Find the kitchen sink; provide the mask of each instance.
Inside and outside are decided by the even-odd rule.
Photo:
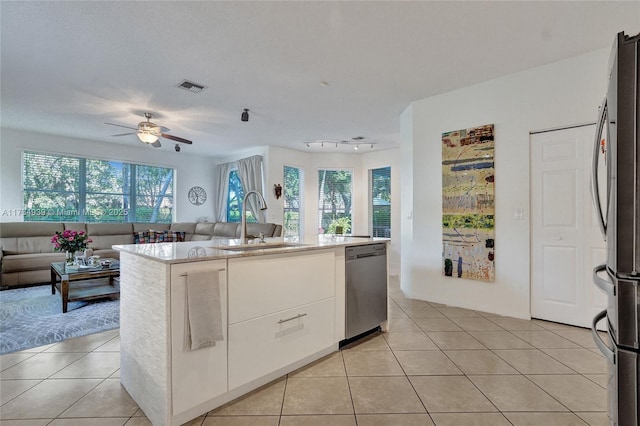
[[[277,249],[293,247],[299,247],[304,246],[304,244],[296,243],[277,242],[279,243],[262,243],[244,244],[221,246],[212,247],[214,248],[223,250],[236,251],[253,251],[258,250]]]

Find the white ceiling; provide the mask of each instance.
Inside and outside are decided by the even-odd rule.
[[[140,144],[134,135],[117,138],[106,137],[127,130],[103,124],[107,122],[136,126],[146,111],[155,113],[154,123],[171,128],[170,134],[193,140],[193,146],[183,146],[183,152],[220,156],[262,144],[305,150],[304,140],[344,140],[363,135],[379,149],[399,145],[399,115],[412,101],[601,48],[609,47],[618,31],[634,34],[640,31],[640,1],[462,2],[339,2],[85,1],[1,1],[1,120],[4,127],[132,145]],[[198,95],[174,87],[185,78],[208,87]],[[243,108],[250,108],[250,122],[239,120]],[[173,143],[165,140],[162,149],[173,151]]]

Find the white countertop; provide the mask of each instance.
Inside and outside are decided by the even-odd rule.
[[[235,257],[258,256],[310,250],[316,250],[342,246],[364,245],[379,242],[388,242],[388,238],[371,238],[329,235],[319,235],[318,237],[299,242],[297,238],[265,238],[265,243],[253,243],[242,246],[239,239],[216,238],[212,240],[195,241],[175,243],[154,243],[144,244],[114,245],[113,249],[147,258],[154,261],[168,264],[192,262],[207,260],[223,259]],[[235,246],[239,250],[232,250]]]

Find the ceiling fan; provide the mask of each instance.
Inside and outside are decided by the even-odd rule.
[[[160,137],[182,143],[188,144],[192,144],[192,141],[179,137],[165,133],[171,130],[163,126],[159,126],[149,120],[154,116],[150,113],[143,113],[147,121],[141,121],[136,128],[113,123],[106,123],[104,124],[135,130],[135,132],[131,132],[119,134],[111,135],[108,137],[117,137],[136,134],[140,141],[156,148],[161,147],[161,144],[159,140]],[[180,151],[178,145],[176,145],[176,151]]]

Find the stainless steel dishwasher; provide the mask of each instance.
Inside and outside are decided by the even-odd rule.
[[[381,243],[354,246],[345,248],[346,262],[346,339],[350,339],[380,326],[381,323],[387,320],[387,274],[386,243]]]

